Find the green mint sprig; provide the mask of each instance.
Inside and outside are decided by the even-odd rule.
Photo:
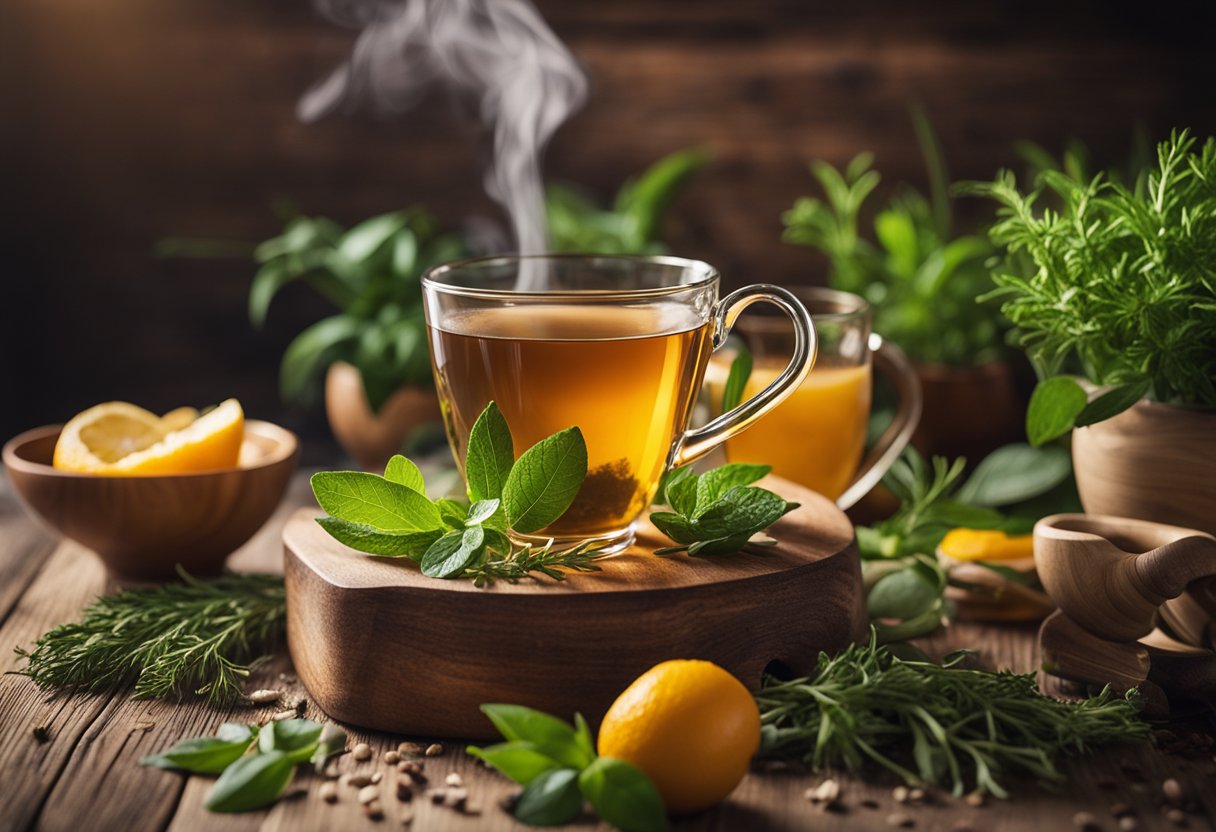
[[[673,512],[653,512],[649,517],[655,526],[678,545],[657,549],[655,555],[665,556],[685,552],[692,556],[709,556],[735,553],[749,542],[759,544],[767,540],[752,538],[799,505],[763,488],[749,485],[770,473],[772,466],[732,463],[698,475],[686,467],[673,470],[665,476],[657,499],[671,507]]]
[[[159,754],[145,757],[141,761],[142,765],[197,774],[220,774],[204,802],[211,812],[225,813],[242,812],[264,807],[276,801],[283,793],[292,779],[297,765],[310,761],[320,773],[329,757],[345,749],[347,735],[335,726],[304,719],[289,719],[270,723],[259,730],[257,726],[231,723],[221,725],[215,737],[187,739]]]
[[[574,725],[551,715],[519,705],[484,704],[481,709],[507,741],[483,748],[468,746],[467,751],[525,788],[514,808],[514,817],[524,823],[543,827],[570,823],[581,814],[585,802],[589,802],[601,818],[624,832],[661,832],[668,829],[665,806],[655,786],[640,768],[618,758],[597,756],[588,723],[577,713]]]
[[[418,562],[424,575],[437,578],[470,578],[480,587],[501,579],[514,582],[533,574],[561,580],[565,577],[561,570],[598,571],[598,552],[589,542],[561,552],[548,545],[538,548],[513,543],[506,532],[536,533],[560,518],[575,499],[587,472],[587,444],[577,426],[565,429],[539,442],[515,459],[513,442],[507,422],[494,401],[489,403],[470,431],[465,467],[470,503],[444,498],[433,500],[426,496],[424,476],[415,464],[399,454],[390,460],[383,476],[362,472],[320,472],[310,480],[318,503],[330,515],[317,521],[336,540],[358,551],[385,557],[407,557]]]

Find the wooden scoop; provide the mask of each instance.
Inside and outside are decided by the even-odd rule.
[[[1132,519],[1078,514],[1059,514],[1039,520],[1034,531],[1035,564],[1044,588],[1065,614],[1091,634],[1110,641],[1134,641],[1153,630],[1155,615],[1162,604],[1181,595],[1192,582],[1216,575],[1216,537],[1197,530]]]

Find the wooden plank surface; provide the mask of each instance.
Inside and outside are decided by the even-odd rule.
[[[479,814],[462,814],[419,798],[407,807],[392,798],[394,772],[378,760],[405,737],[351,731],[352,742],[367,741],[377,753],[372,763],[358,764],[348,755],[339,761],[340,771],[385,771],[383,822],[364,819],[351,789],[332,807],[317,798],[318,778],[299,776],[298,792],[268,810],[237,816],[210,815],[202,806],[211,781],[140,767],[137,759],[189,736],[208,734],[226,719],[265,721],[279,706],[215,708],[196,702],[177,703],[133,701],[120,694],[48,698],[22,676],[3,675],[0,686],[0,829],[95,830],[291,830],[402,828],[401,816],[411,813],[415,830],[525,830],[497,806],[512,786],[464,754],[457,743],[446,743],[445,754],[427,761],[427,774],[438,783],[451,771],[461,773]],[[889,815],[906,812],[918,830],[1072,830],[1077,812],[1091,812],[1101,829],[1119,830],[1110,808],[1123,802],[1135,812],[1138,830],[1181,829],[1163,817],[1161,783],[1170,776],[1179,780],[1194,805],[1185,829],[1209,830],[1216,815],[1216,766],[1210,752],[1190,759],[1146,747],[1128,747],[1069,762],[1070,781],[1053,792],[1028,783],[1016,783],[1014,799],[977,808],[941,794],[926,806],[908,808],[893,801],[892,781],[873,775],[866,781],[841,774],[843,812],[824,813],[804,799],[803,792],[826,777],[793,767],[756,766],[728,801],[710,812],[678,820],[678,830],[889,830]],[[73,619],[92,597],[107,589],[104,573],[90,554],[72,543],[56,544],[20,512],[0,480],[0,671],[11,671],[22,664],[9,648],[28,645],[50,626]],[[1036,666],[1034,628],[958,623],[922,642],[931,653],[941,654],[963,646],[975,648],[983,665],[1025,671]],[[280,530],[291,510],[308,502],[306,482],[299,477],[278,515],[231,561],[236,569],[274,571],[281,565]],[[288,704],[306,696],[282,654],[250,683],[283,689]],[[607,828],[586,817],[574,829]],[[324,718],[310,701],[304,710],[311,718]],[[50,737],[44,743],[35,736],[34,727],[44,727]]]

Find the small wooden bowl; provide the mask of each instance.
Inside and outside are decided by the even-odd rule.
[[[219,574],[228,555],[242,545],[269,519],[281,500],[296,465],[298,441],[292,432],[264,421],[248,421],[241,467],[189,474],[115,477],[65,472],[51,467],[53,449],[63,426],[47,426],[27,431],[8,442],[3,449],[3,463],[11,483],[28,510],[53,530],[93,550],[118,579],[155,580],[173,578],[178,563],[193,576]]]

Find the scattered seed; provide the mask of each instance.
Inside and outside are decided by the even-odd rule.
[[[383,777],[383,773],[379,771],[375,771],[371,776],[371,784],[378,784],[382,781]]]
[[[271,717],[271,721],[277,722],[295,718],[297,717],[297,712],[293,709],[288,709],[276,713]]]
[[[909,791],[907,787],[903,786],[896,786],[892,792],[892,796],[895,801],[899,803],[904,803],[908,801],[909,797]]]
[[[357,761],[365,761],[370,759],[372,755],[372,751],[370,747],[367,743],[357,743],[352,750],[352,757]]]
[[[268,689],[261,689],[248,694],[247,698],[251,703],[262,704],[276,702],[280,699],[282,692],[278,690]]]
[[[517,788],[509,791],[502,796],[499,800],[499,805],[502,810],[508,813],[513,813],[522,793],[522,789]]]
[[[1118,818],[1118,826],[1121,832],[1134,832],[1138,827],[1138,823],[1135,817],[1129,815]]]
[[[363,774],[350,774],[342,776],[346,780],[345,785],[357,788],[364,788],[373,784],[376,782],[371,775]]]
[[[363,805],[363,810],[366,817],[372,820],[378,821],[383,819],[384,815],[382,807],[378,800],[375,799]]]
[[[838,800],[841,793],[841,789],[839,783],[833,779],[827,779],[820,783],[815,791],[813,801],[819,803],[832,804]]]
[[[426,747],[424,754],[425,757],[434,757],[441,756],[444,752],[444,748],[442,744],[434,743]]]
[[[374,785],[368,785],[361,788],[358,793],[358,801],[365,805],[377,800],[380,792],[379,788]]]
[[[399,801],[406,802],[411,802],[413,798],[413,786],[411,781],[407,778],[399,778],[396,783],[396,796]]]
[[[926,798],[926,792],[922,789],[918,788],[914,788],[908,791],[908,801],[917,804],[925,802]]]
[[[288,684],[295,684],[299,679],[293,674],[285,672],[280,672],[278,675],[279,680]]]
[[[420,760],[403,760],[398,763],[397,768],[400,773],[421,774],[424,768],[424,762]]]
[[[407,806],[402,808],[400,815],[400,822],[403,827],[408,827],[412,825],[414,817],[413,809]]]
[[[400,760],[400,752],[393,750],[389,750],[384,753],[383,758],[384,763],[391,765],[396,765]]]
[[[344,788],[350,786],[351,784],[352,775],[348,773],[344,773],[339,776],[338,782],[339,786],[344,787]]]
[[[1162,785],[1162,791],[1167,800],[1174,804],[1179,804],[1183,801],[1184,795],[1181,785],[1175,778],[1169,778],[1164,781]]]
[[[1098,832],[1100,826],[1095,816],[1088,812],[1077,812],[1073,818],[1073,824],[1084,832]]]
[[[965,796],[964,800],[967,805],[976,808],[983,807],[985,804],[985,799],[982,793],[978,792],[971,792]]]
[[[338,792],[336,784],[331,781],[322,783],[319,789],[319,794],[321,799],[328,803],[335,803],[338,798]]]
[[[889,826],[905,828],[910,828],[915,825],[915,821],[909,814],[902,812],[890,813],[886,818],[886,822]]]
[[[466,801],[464,805],[459,808],[462,813],[469,816],[480,816],[481,812],[480,804],[472,803]]]
[[[451,808],[461,809],[466,805],[469,794],[467,789],[460,787],[451,787],[446,790],[443,801],[444,805]]]
[[[414,783],[420,786],[426,786],[429,782],[429,778],[420,771],[410,771],[409,774]]]
[[[32,733],[33,737],[38,743],[43,744],[49,742],[50,738],[49,726],[44,725],[33,726]]]

